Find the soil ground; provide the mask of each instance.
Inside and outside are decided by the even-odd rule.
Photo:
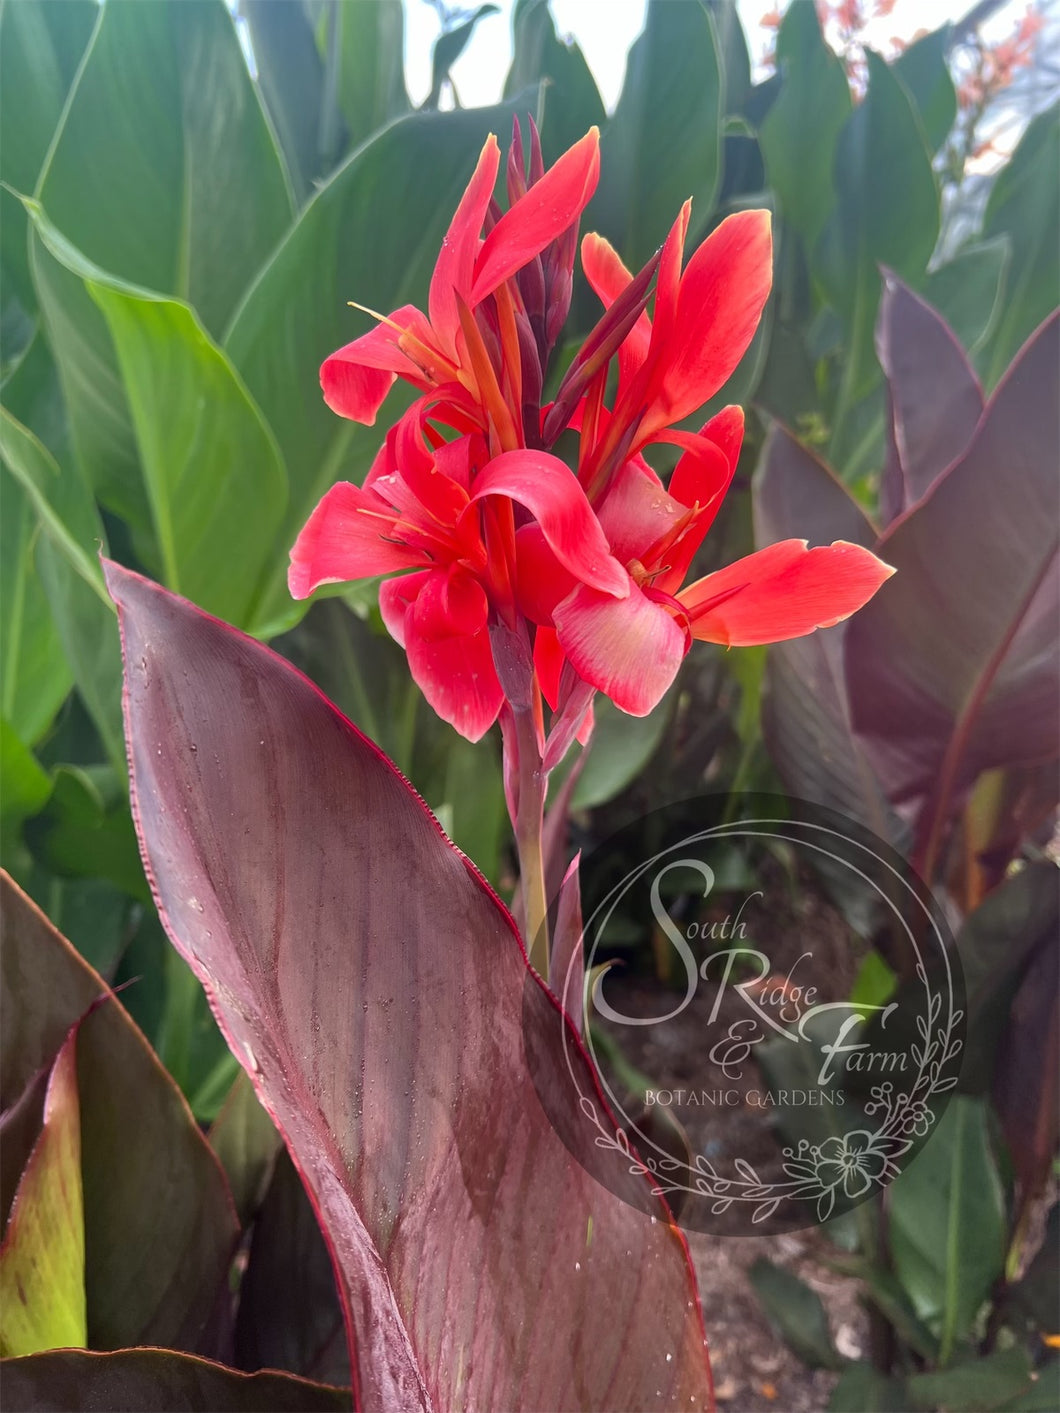
[[[793,1232],[766,1229],[762,1235],[719,1234],[697,1230],[695,1211],[690,1205],[681,1216],[698,1276],[710,1346],[717,1402],[722,1413],[759,1413],[760,1409],[788,1413],[824,1413],[837,1376],[831,1372],[808,1369],[773,1332],[747,1276],[750,1268],[760,1256],[792,1270],[821,1296],[837,1350],[847,1358],[861,1357],[867,1337],[867,1319],[857,1297],[858,1283],[825,1264],[835,1249],[816,1226]],[[660,1087],[740,1090],[740,1102],[727,1106],[674,1109],[686,1131],[692,1152],[708,1154],[720,1169],[737,1156],[751,1163],[765,1183],[781,1178],[781,1147],[769,1112],[746,1102],[746,1093],[767,1083],[753,1062],[736,1081],[712,1065],[703,1038],[714,989],[702,985],[678,1020],[659,1026],[621,1028],[621,1048],[627,1062]],[[797,978],[804,984],[821,983],[821,996],[842,994],[853,982],[859,959],[851,953],[848,930],[827,902],[806,888],[786,918],[775,919],[767,949],[776,972],[783,976],[800,953],[813,953],[801,965]],[[673,993],[650,977],[616,968],[606,980],[611,1003],[626,1015],[661,1015],[675,1004]],[[731,993],[722,1000],[721,1022],[738,1019],[743,1002]],[[620,1028],[606,1027],[617,1041]]]

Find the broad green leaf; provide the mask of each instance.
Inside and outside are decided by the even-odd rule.
[[[510,100],[545,79],[546,85],[542,93],[543,119],[541,127],[542,149],[546,163],[550,163],[595,125],[602,127],[606,120],[606,113],[593,76],[577,43],[559,38],[548,0],[517,0],[513,16],[513,60],[505,82],[504,96]]]
[[[833,174],[838,204],[815,251],[815,271],[834,305],[851,323],[874,319],[879,284],[876,266],[883,263],[912,284],[924,273],[939,232],[939,211],[937,187],[922,129],[908,93],[881,58],[868,53],[869,91],[850,115],[839,137]],[[863,314],[860,305],[871,305]]]
[[[109,278],[66,241],[41,211],[34,214],[36,229],[53,255],[81,280],[106,319],[120,367],[137,441],[155,537],[159,546],[166,582],[229,621],[257,627],[262,580],[273,571],[273,543],[286,503],[285,471],[272,433],[223,350],[214,343],[191,308],[181,302],[161,298]]]
[[[103,740],[110,760],[124,773],[124,748],[121,730],[121,678],[120,647],[112,608],[102,585],[97,553],[106,549],[105,533],[90,493],[73,467],[62,470],[45,446],[5,409],[0,407],[0,455],[30,501],[48,543],[48,553],[37,553],[37,569],[75,684]]]
[[[48,342],[54,358],[69,419],[70,438],[79,465],[99,502],[126,521],[137,541],[138,556],[147,568],[159,573],[160,557],[152,537],[151,520],[126,393],[122,383],[112,341],[105,319],[81,279],[64,267],[43,242],[37,229],[30,225],[30,264]]]
[[[719,55],[721,59],[725,100],[725,110],[727,114],[743,113],[751,88],[751,64],[750,55],[738,8],[727,0],[704,0],[715,27]]]
[[[931,1411],[938,1408],[959,1409],[964,1413],[984,1413],[1009,1407],[1010,1401],[1031,1392],[1034,1386],[1034,1374],[1026,1349],[1014,1347],[997,1351],[984,1357],[956,1364],[950,1368],[908,1375],[906,1383],[913,1409]]]
[[[92,775],[76,767],[61,766],[55,773],[51,795],[41,812],[26,826],[26,839],[37,860],[55,876],[106,879],[134,899],[149,903],[150,896],[143,873],[122,779],[106,768]]]
[[[27,746],[34,746],[47,730],[70,689],[72,678],[36,567],[36,551],[41,531],[31,502],[4,465],[0,467],[0,656],[0,712]]]
[[[888,1233],[893,1269],[920,1317],[940,1337],[940,1359],[945,1363],[957,1342],[968,1336],[979,1309],[1003,1268],[1007,1230],[1004,1196],[991,1145],[987,1109],[984,1101],[959,1095],[952,1098],[923,1149],[891,1184]]]
[[[273,557],[273,571],[262,615],[295,622],[304,610],[293,605],[286,590],[287,555],[295,536],[325,490],[338,479],[362,480],[390,421],[403,405],[393,393],[376,428],[362,428],[333,414],[324,404],[319,388],[319,366],[326,356],[370,327],[368,318],[347,308],[351,298],[384,312],[410,301],[425,305],[429,280],[445,232],[487,134],[510,128],[511,107],[413,115],[392,125],[351,157],[311,202],[247,296],[226,339],[225,348],[275,432],[290,475],[290,510]]]
[[[1060,1405],[1060,1358],[1053,1356],[1038,1368],[1032,1371],[1030,1387],[1026,1391],[998,1406],[997,1413],[1054,1413]]]
[[[714,25],[700,0],[675,5],[667,0],[649,0],[645,29],[630,49],[622,95],[603,136],[601,185],[587,224],[598,222],[630,268],[637,271],[661,244],[688,196],[694,199],[687,246],[691,251],[708,227],[720,179],[723,83]]]
[[[28,265],[26,215],[14,193],[31,196],[36,186],[40,170],[60,119],[66,95],[100,12],[95,0],[13,0],[0,6],[0,127],[4,135],[0,150],[0,179],[8,189],[0,189],[0,253],[5,275],[25,308],[32,309],[36,306]]]
[[[764,1258],[758,1258],[748,1272],[750,1282],[774,1330],[802,1361],[812,1368],[840,1369],[843,1363],[833,1343],[824,1307],[818,1294],[792,1272]]]
[[[824,40],[814,4],[790,4],[777,36],[777,65],[783,77],[782,89],[760,125],[759,140],[771,189],[777,194],[781,218],[812,243],[821,232],[836,198],[832,167],[837,141],[851,110],[850,88],[841,62]]]
[[[240,1069],[208,1132],[209,1142],[225,1170],[242,1227],[249,1226],[265,1194],[276,1157],[282,1145],[282,1140],[272,1120],[259,1102],[245,1072]]]
[[[142,299],[95,280],[88,287],[108,320],[127,389],[151,507],[168,583],[221,617],[238,624],[255,625],[263,578],[271,569],[273,541],[286,504],[286,474],[272,433],[223,351],[212,342],[191,308],[178,302]]]
[[[289,179],[299,206],[310,196],[314,183],[328,171],[337,153],[323,146],[322,105],[324,90],[324,68],[304,3],[300,0],[240,0],[238,11],[248,27],[262,102],[282,151]]]
[[[619,711],[601,694],[594,703],[595,723],[586,761],[573,792],[571,807],[587,809],[607,802],[619,794],[642,772],[660,744],[673,717],[674,697],[669,697],[645,718],[634,718]]]
[[[177,1090],[116,997],[35,906],[6,876],[0,876],[0,900],[4,935],[0,1043],[0,1106],[22,1094],[33,1075],[54,1058],[71,1026],[102,998],[78,1028],[77,1067],[81,1112],[81,1163],[84,1200],[88,1344],[97,1349],[149,1343],[195,1349],[225,1280],[237,1230],[231,1198],[221,1170]]]
[[[44,1104],[42,1129],[23,1172],[12,1207],[0,1255],[0,1355],[6,1357],[29,1355],[51,1348],[84,1346],[88,1340],[85,1289],[85,1234],[81,1170],[81,1135],[77,1069],[77,1039],[79,1027],[75,1025],[59,1052],[51,1071]]]
[[[880,1372],[867,1362],[856,1362],[848,1366],[840,1376],[827,1405],[828,1413],[909,1413],[907,1396],[901,1382]]]
[[[49,348],[39,317],[32,324],[29,340],[18,356],[5,369],[0,395],[4,408],[33,433],[53,457],[62,462],[70,453],[69,434],[65,407],[56,365]]]
[[[915,40],[894,60],[893,71],[906,87],[916,106],[931,152],[935,153],[941,148],[953,125],[957,112],[956,93],[947,62],[951,43],[951,26],[947,23],[938,29]]]
[[[871,343],[880,291],[879,266],[888,266],[915,288],[925,273],[939,232],[939,200],[936,180],[920,120],[906,89],[884,61],[870,51],[867,56],[870,89],[851,114],[839,137],[833,175],[838,200],[812,252],[813,271],[830,302],[843,318],[847,334],[833,424],[830,460],[834,467],[845,468],[858,442],[856,406],[879,378]]]
[[[0,817],[5,823],[16,822],[37,812],[43,805],[51,791],[51,780],[9,722],[0,716]]]
[[[293,214],[282,166],[248,71],[230,13],[221,0],[156,0],[147,6],[132,0],[108,0],[37,194],[59,230],[91,260],[116,278],[189,301],[211,333],[219,334],[251,278],[285,230]]]
[[[75,473],[64,474],[49,451],[34,434],[4,408],[0,406],[0,454],[8,468],[32,503],[43,529],[113,616],[112,609],[104,587],[98,559],[99,549],[106,550],[104,531],[91,495]]]
[[[61,1349],[3,1364],[4,1397],[11,1407],[61,1410],[138,1410],[142,1413],[170,1413],[174,1408],[209,1409],[213,1413],[337,1413],[352,1408],[350,1391],[321,1385],[271,1370],[250,1375],[208,1360],[162,1349],[129,1349],[106,1354]]]
[[[168,947],[163,952],[164,1003],[155,1043],[160,1061],[182,1090],[199,1123],[209,1123],[215,1119],[238,1072],[238,1067],[219,1030],[202,988],[184,961]],[[158,929],[157,919],[152,915],[148,925]]]
[[[967,351],[974,353],[992,333],[1004,307],[1002,296],[1010,267],[1010,246],[1007,238],[1000,237],[989,241],[965,246],[948,262],[930,271],[920,287],[923,298],[943,315]]]
[[[447,762],[443,795],[451,814],[450,834],[454,842],[494,884],[498,881],[504,847],[510,837],[505,806],[501,763],[493,741],[487,741],[474,745],[444,729],[444,737]],[[431,727],[435,724],[428,714]]]
[[[1055,307],[1060,286],[1060,249],[1055,235],[1060,221],[1060,106],[1055,106],[1030,122],[1011,160],[999,171],[988,202],[981,233],[984,239],[1005,235],[1011,243],[1011,272],[1000,322],[980,361],[987,389],[993,387],[1027,337]]]
[[[337,100],[346,121],[348,149],[358,148],[390,121],[408,111],[409,103],[404,80],[404,18],[401,0],[377,0],[371,4],[341,3],[333,6],[330,13],[331,32],[327,43],[336,50],[337,72]]]
[[[52,922],[72,944],[89,965],[107,980],[112,980],[142,911],[142,905],[131,900],[126,892],[103,879],[61,879],[36,864],[25,880],[27,892],[44,909]]]

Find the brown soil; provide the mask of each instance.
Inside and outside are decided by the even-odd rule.
[[[773,1332],[748,1281],[747,1270],[759,1256],[791,1269],[818,1293],[826,1309],[833,1339],[840,1353],[853,1358],[861,1357],[866,1341],[866,1315],[857,1301],[857,1283],[828,1269],[819,1259],[828,1246],[815,1230],[791,1234],[759,1237],[723,1237],[690,1231],[688,1239],[698,1277],[707,1331],[718,1407],[725,1413],[757,1413],[768,1409],[778,1413],[823,1413],[837,1376],[824,1370],[810,1371]]]

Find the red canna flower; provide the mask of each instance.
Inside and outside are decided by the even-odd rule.
[[[557,242],[564,244],[594,192],[599,176],[599,134],[595,126],[547,171],[541,170],[530,186],[510,161],[508,189],[515,198],[506,214],[500,214],[492,200],[501,157],[496,138],[489,136],[445,237],[430,284],[427,316],[410,304],[380,318],[380,325],[327,358],[320,371],[325,401],[338,414],[371,426],[383,401],[398,375],[425,393],[438,393],[447,403],[449,424],[463,431],[477,428],[490,435],[491,450],[511,450],[524,444],[522,422],[524,344],[534,343],[523,296],[513,278]],[[476,318],[488,297],[494,296],[489,313]],[[522,150],[517,127],[515,149],[521,166]],[[491,357],[490,343],[497,347],[501,359]],[[491,228],[483,240],[480,232],[491,221]],[[540,152],[533,129],[535,156]],[[569,304],[569,269],[565,297]],[[527,325],[521,341],[520,321]]]
[[[436,712],[470,740],[478,740],[495,720],[504,698],[491,655],[489,628],[491,616],[513,626],[517,620],[515,507],[533,520],[552,559],[572,583],[587,584],[604,596],[629,593],[627,574],[610,554],[604,534],[575,478],[561,461],[547,453],[520,449],[489,458],[483,435],[474,432],[446,444],[425,421],[422,405],[392,428],[362,488],[345,482],[332,486],[315,509],[292,549],[288,587],[295,598],[305,598],[322,584],[415,570],[381,586],[380,609],[389,631],[406,649],[412,675]]]
[[[551,621],[554,631],[538,630],[537,669],[550,702],[557,701],[562,663],[566,659],[580,678],[610,697],[623,710],[638,717],[651,711],[667,690],[694,639],[730,646],[749,646],[791,639],[836,623],[860,608],[894,571],[867,550],[846,542],[810,549],[805,541],[789,540],[765,548],[682,588],[688,568],[715,516],[734,473],[743,436],[743,413],[729,406],[697,433],[697,447],[679,460],[668,489],[639,456],[625,462],[613,478],[596,512],[612,551],[629,576],[627,595],[600,594],[592,585],[576,582],[557,565],[545,568],[551,552],[534,527],[519,533],[533,539],[538,580],[552,586],[552,601],[522,601],[539,622]]]

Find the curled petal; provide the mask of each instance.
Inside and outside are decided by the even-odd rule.
[[[500,219],[484,241],[477,259],[470,302],[473,307],[539,254],[578,219],[594,193],[599,177],[599,130],[594,126],[549,169]]]
[[[689,615],[693,637],[730,646],[750,646],[787,640],[842,621],[865,604],[895,571],[863,547],[843,541],[809,550],[806,540],[789,540],[776,543],[688,586],[676,597]]]
[[[772,266],[770,212],[748,211],[734,214],[722,222],[692,256],[682,276],[672,326],[664,330],[657,312],[654,344],[658,342],[659,360],[652,377],[651,398],[657,405],[649,416],[652,429],[678,422],[708,401],[729,378],[753,338],[770,290]],[[661,265],[658,308],[662,298],[663,269]]]
[[[410,672],[434,711],[470,741],[478,741],[495,721],[504,699],[494,666],[487,626],[470,633],[460,631],[469,601],[456,604],[447,575],[437,571],[426,574],[404,614],[403,630]]]
[[[499,167],[500,151],[496,137],[491,134],[482,148],[475,170],[458,206],[443,242],[432,277],[428,307],[432,326],[450,354],[455,351],[459,320],[455,295],[459,294],[469,301],[475,264],[480,245],[479,238],[493,192]]]
[[[494,495],[505,496],[526,507],[537,521],[546,540],[559,561],[581,582],[619,598],[629,592],[629,577],[610,553],[606,537],[576,477],[563,462],[546,452],[516,449],[493,458],[474,480],[472,502]]]
[[[288,579],[290,594],[297,599],[307,598],[320,584],[351,581],[421,565],[426,561],[423,552],[385,537],[393,531],[393,516],[380,496],[346,482],[339,482],[328,491],[315,508],[299,535],[291,552]]]
[[[686,634],[663,605],[651,600],[631,581],[628,598],[611,598],[581,584],[555,609],[554,620],[559,643],[578,675],[605,694],[622,710],[634,716],[645,716],[655,707],[672,682],[688,646]]]
[[[433,343],[431,331],[421,312],[409,304],[399,309],[369,332],[330,355],[321,366],[320,380],[325,402],[337,414],[365,425],[373,425],[379,409],[398,374],[421,387],[426,385],[421,369],[397,345],[403,329],[412,329],[420,339]]]

